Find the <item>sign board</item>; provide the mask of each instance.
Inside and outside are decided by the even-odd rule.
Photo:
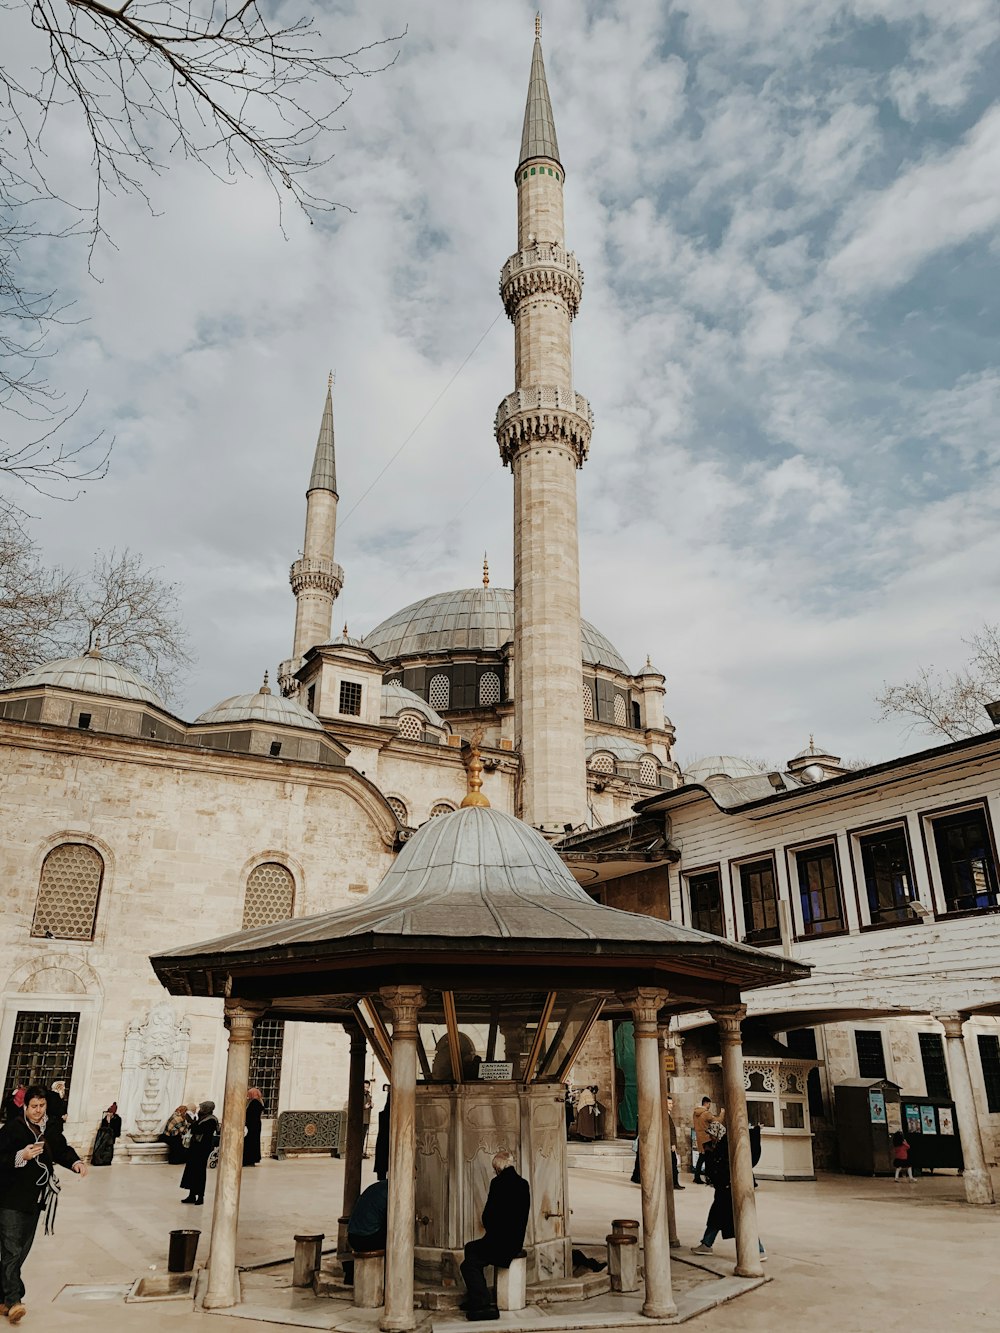
[[[871,1123],[885,1125],[887,1120],[884,1095],[882,1091],[871,1089],[869,1092],[869,1097],[870,1117]]]
[[[663,1051],[662,1056],[664,1072],[669,1075],[676,1074],[677,1070],[675,1053],[671,1048]]]
[[[478,1076],[480,1080],[495,1081],[511,1080],[513,1076],[513,1062],[507,1062],[491,1061],[489,1062],[484,1061],[479,1064]]]

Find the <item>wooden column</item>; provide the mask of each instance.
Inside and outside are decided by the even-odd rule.
[[[381,987],[380,994],[393,1015],[390,1123],[389,1194],[385,1283],[385,1302],[380,1328],[388,1333],[399,1333],[415,1328],[413,1300],[414,1280],[415,1186],[416,1147],[415,1134],[415,1111],[417,1014],[426,1002],[426,992],[419,985]]]
[[[664,1184],[663,1105],[661,1098],[661,1062],[659,1058],[658,1013],[668,997],[666,992],[657,988],[641,987],[620,998],[631,1008],[634,1020],[636,1072],[638,1100],[638,1128],[643,1230],[643,1260],[645,1279],[645,1299],[640,1313],[649,1318],[665,1318],[677,1313],[672,1294],[666,1193]]]
[[[669,1081],[666,1069],[665,1055],[668,1037],[668,1026],[661,1023],[658,1027],[658,1042],[657,1049],[660,1071],[660,1091],[662,1111],[665,1174],[664,1183],[669,1241],[670,1248],[680,1248],[680,1242],[677,1234],[675,1200],[673,1185],[673,1167],[672,1146],[670,1140],[670,1120],[668,1103],[669,1091]]]
[[[736,1005],[713,1010],[712,1016],[718,1027],[722,1059],[723,1093],[726,1115],[726,1125],[737,1255],[736,1275],[746,1277],[762,1277],[763,1271],[759,1251],[759,1240],[742,1053],[741,1024],[746,1012],[746,1006]]]
[[[364,1128],[363,1121],[365,1072],[367,1044],[364,1034],[356,1023],[344,1024],[350,1040],[348,1105],[342,1216],[349,1217],[361,1192],[362,1162],[364,1143]]]
[[[991,1176],[985,1157],[978,1114],[973,1091],[963,1031],[966,1016],[961,1014],[937,1015],[944,1029],[949,1077],[964,1161],[964,1185],[967,1202],[979,1205],[993,1204],[995,1199]]]
[[[268,1006],[232,998],[225,1001],[224,1020],[229,1032],[229,1040],[224,1102],[221,1121],[220,1153],[213,1210],[208,1285],[203,1305],[208,1309],[228,1308],[239,1302],[239,1286],[236,1271],[236,1249],[246,1106],[249,1081],[250,1053],[254,1024]]]

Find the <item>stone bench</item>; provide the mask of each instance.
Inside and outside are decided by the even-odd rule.
[[[384,1305],[385,1261],[385,1249],[355,1252],[353,1260],[354,1265],[353,1302],[355,1307],[369,1309],[379,1308]]]
[[[294,1239],[295,1244],[292,1283],[293,1287],[308,1287],[312,1285],[314,1276],[321,1266],[321,1251],[325,1233],[295,1234]]]
[[[504,1311],[520,1311],[526,1308],[526,1251],[521,1250],[506,1267],[494,1265],[494,1280],[495,1302],[498,1309]]]

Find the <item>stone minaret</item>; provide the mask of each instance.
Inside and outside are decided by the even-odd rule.
[[[543,63],[538,20],[516,183],[518,195],[518,251],[506,262],[501,275],[501,297],[515,330],[515,389],[499,406],[494,427],[502,458],[512,468],[514,484],[514,668],[515,734],[523,765],[520,814],[527,822],[553,832],[583,821],[587,809],[582,684],[576,470],[586,460],[593,418],[587,400],[573,390],[570,324],[580,305],[582,283],[580,266],[564,244],[562,168]]]
[[[331,374],[308,490],[305,533],[302,556],[291,565],[290,582],[296,601],[296,615],[292,658],[279,666],[279,683],[284,695],[294,694],[298,685],[294,677],[306,651],[311,647],[328,642],[331,636],[333,605],[343,584],[343,569],[333,560],[338,498],[336,487],[335,451],[332,397],[333,378]]]

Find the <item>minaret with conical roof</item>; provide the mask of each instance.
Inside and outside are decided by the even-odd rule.
[[[574,256],[565,249],[563,214],[564,177],[544,68],[538,19],[519,160],[515,176],[518,198],[518,248],[502,269],[500,291],[515,334],[515,390],[499,404],[494,427],[503,462],[511,467],[514,483],[514,667],[515,733],[523,764],[521,817],[549,832],[582,822],[586,812],[586,779],[583,718],[576,470],[587,458],[593,417],[587,400],[573,389],[570,324],[581,304],[582,272]]]
[[[336,484],[335,448],[332,394],[333,377],[331,373],[307,494],[306,524],[302,556],[291,565],[290,582],[296,601],[296,617],[292,658],[279,666],[279,683],[284,695],[296,693],[295,675],[308,648],[330,641],[333,606],[343,584],[343,569],[333,560],[338,499]]]

